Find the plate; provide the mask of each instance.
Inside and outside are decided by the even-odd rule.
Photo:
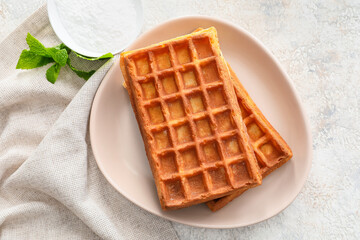
[[[222,209],[214,213],[202,204],[183,209],[171,211],[161,211],[152,175],[145,152],[143,143],[129,99],[127,92],[122,86],[123,80],[118,59],[104,78],[94,98],[90,119],[90,135],[93,150],[98,166],[108,181],[125,197],[142,208],[156,215],[170,220],[189,225],[208,228],[231,228],[245,226],[260,222],[277,214],[287,207],[295,198],[300,191],[306,180],[311,166],[312,146],[309,125],[293,84],[279,63],[263,45],[249,33],[243,29],[228,22],[208,17],[193,16],[179,18],[168,21],[143,34],[126,49],[128,50],[143,47],[164,40],[189,33],[199,27],[207,28],[214,25],[217,30],[223,55],[230,64],[255,102],[264,114],[292,148],[294,156],[290,161],[264,179],[261,186],[249,190]]]
[[[98,57],[108,52],[100,52],[95,49],[89,49],[84,47],[84,44],[75,41],[71,35],[66,29],[65,25],[63,23],[57,7],[56,0],[47,0],[47,9],[50,23],[54,31],[60,40],[71,49],[85,56],[92,57]],[[141,0],[132,0],[133,2],[136,13],[136,24],[134,24],[135,31],[133,31],[128,41],[121,46],[116,47],[111,49],[111,53],[116,54],[122,51],[134,41],[140,32],[142,28],[143,22],[143,11],[142,7]],[[74,16],[74,24],[76,24],[76,19],[79,17]],[[115,24],[108,19],[108,24]],[[98,36],[102,34],[101,28]],[[84,9],[84,11],[88,11],[92,9]],[[79,25],[84,24],[81,22],[77,23]],[[105,4],[104,11],[107,9]],[[92,5],[88,5],[87,8]]]

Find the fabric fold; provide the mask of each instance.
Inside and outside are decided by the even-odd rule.
[[[58,81],[53,85],[45,80],[45,72],[48,66],[27,71],[14,70],[20,51],[26,47],[25,40],[26,33],[30,32],[46,45],[55,45],[58,41],[49,24],[45,5],[35,13],[0,44],[0,92],[0,166],[0,236],[4,239],[152,239],[177,239],[176,233],[170,222],[146,212],[127,200],[108,183],[97,167],[91,148],[89,137],[88,120],[93,98],[103,77],[113,63],[114,59],[107,62],[86,82],[66,68],[62,69]]]

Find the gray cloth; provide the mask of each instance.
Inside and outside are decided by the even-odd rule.
[[[22,49],[27,48],[25,38],[28,31],[47,46],[52,46],[59,43],[49,24],[46,8],[42,7],[6,39],[0,45],[0,239],[7,239],[178,239],[170,222],[157,217],[139,208],[127,200],[107,182],[97,167],[91,148],[89,139],[88,120],[93,97],[104,75],[115,60],[110,61],[103,66],[86,83],[67,68],[61,69],[60,76],[54,86],[45,79],[45,71],[49,66],[31,70],[15,70],[16,63]]]

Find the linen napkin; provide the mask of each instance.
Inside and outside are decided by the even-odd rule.
[[[59,43],[49,23],[45,5],[44,5],[11,34],[0,45],[0,239],[177,239],[176,233],[170,222],[155,216],[139,208],[127,200],[107,182],[99,170],[94,159],[89,138],[88,121],[92,100],[101,81],[114,60],[110,60],[103,66],[86,82],[66,68],[61,69],[60,75],[55,85],[46,81],[45,72],[49,66],[26,71],[14,69],[21,51],[27,47],[25,40],[28,31],[47,46],[52,46]]]

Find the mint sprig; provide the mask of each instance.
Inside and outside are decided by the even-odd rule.
[[[89,57],[84,56],[72,50],[62,43],[54,47],[47,48],[39,41],[29,33],[27,33],[26,41],[29,47],[29,50],[26,49],[22,51],[15,69],[31,69],[40,67],[46,65],[50,63],[54,63],[46,72],[46,77],[48,81],[54,84],[58,77],[61,68],[67,65],[74,72],[80,77],[87,80],[95,73],[95,70],[87,71],[81,70],[74,67],[71,63],[70,57],[70,53],[73,52],[75,56],[81,59],[89,61],[93,61],[114,58],[113,54],[109,53],[103,55],[95,58]]]
[[[21,54],[17,64],[16,69],[31,69],[43,66],[48,64],[49,63],[53,62],[55,61],[51,58],[45,57],[38,55],[35,53],[25,49],[26,50],[23,50]]]

